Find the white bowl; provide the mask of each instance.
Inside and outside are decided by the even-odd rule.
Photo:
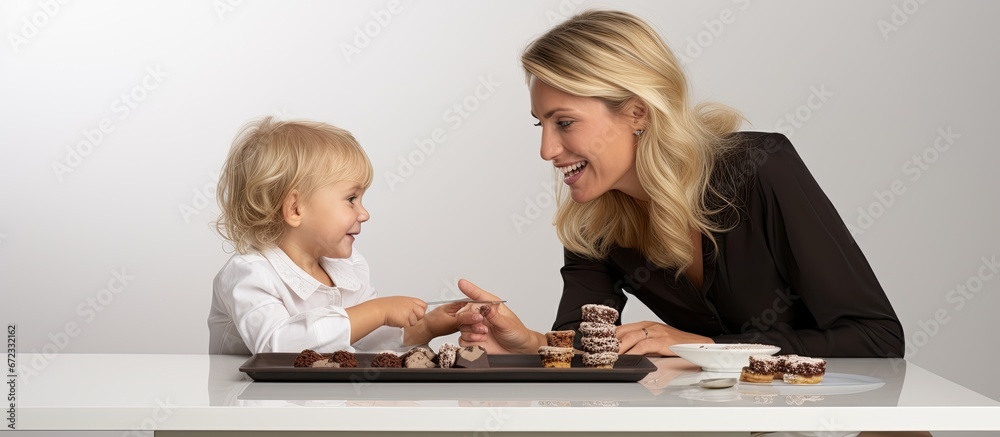
[[[751,355],[772,355],[780,351],[779,347],[769,345],[751,344],[676,344],[668,348],[682,358],[700,367],[707,372],[717,372],[736,373],[741,372],[742,367],[747,366]]]

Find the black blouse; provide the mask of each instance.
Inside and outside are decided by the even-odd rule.
[[[577,329],[581,320],[581,306],[590,303],[604,304],[622,310],[630,293],[649,307],[665,323],[681,330],[709,337],[718,343],[766,343],[781,347],[781,353],[823,357],[902,357],[904,350],[903,329],[871,267],[835,209],[786,137],[775,133],[741,132],[734,134],[739,145],[718,161],[710,183],[732,199],[737,207],[724,208],[714,219],[733,228],[727,232],[714,234],[719,249],[715,254],[709,239],[703,237],[704,261],[703,285],[698,289],[683,275],[675,279],[676,269],[661,269],[651,264],[634,248],[614,248],[605,260],[592,260],[565,250],[564,288],[553,330]]]

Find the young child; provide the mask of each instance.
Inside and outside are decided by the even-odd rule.
[[[462,304],[439,307],[425,314],[426,303],[416,298],[401,296],[379,297],[370,283],[368,263],[352,245],[369,215],[361,200],[373,177],[373,169],[363,149],[349,132],[323,123],[304,121],[275,121],[269,117],[246,125],[234,141],[221,174],[217,195],[222,212],[217,224],[220,234],[234,245],[237,251],[215,277],[211,311],[208,319],[211,354],[246,354],[264,352],[299,352],[308,348],[324,353],[357,348],[364,351],[402,350],[457,331],[454,313]]]

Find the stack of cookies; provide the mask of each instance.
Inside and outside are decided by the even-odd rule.
[[[573,346],[573,342],[575,335],[575,331],[568,330],[566,331],[554,331],[546,333],[547,346],[542,346],[537,350],[540,356],[544,367],[553,368],[570,368],[574,353]]]
[[[583,321],[580,326],[582,348],[586,351],[583,355],[584,366],[598,368],[613,368],[618,358],[618,352],[620,348],[620,343],[616,336],[616,328],[615,323],[620,315],[616,309],[603,305],[589,304],[582,307]]]

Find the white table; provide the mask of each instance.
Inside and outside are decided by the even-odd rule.
[[[744,385],[718,392],[679,386],[707,376],[680,358],[653,358],[659,369],[638,383],[362,383],[254,383],[238,370],[246,356],[103,354],[64,354],[54,357],[37,375],[21,376],[17,386],[17,430],[141,430],[178,431],[268,430],[279,431],[338,430],[351,431],[453,431],[498,433],[531,431],[664,432],[712,431],[721,433],[754,430],[786,431],[803,430],[1000,430],[1000,403],[902,360],[876,359],[829,359],[828,372],[873,376],[884,381],[884,385],[861,387],[857,393],[789,393],[778,388]],[[21,353],[17,361],[29,364],[36,356]]]

